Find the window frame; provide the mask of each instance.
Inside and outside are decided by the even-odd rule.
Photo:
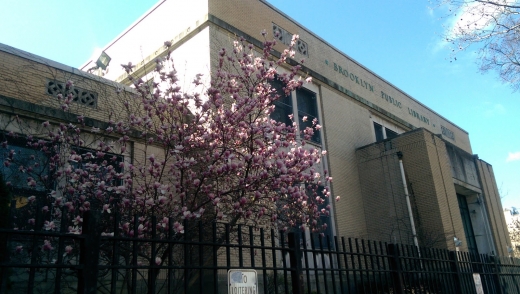
[[[125,155],[108,152],[103,152],[105,154],[103,159],[91,159],[91,161],[99,165],[105,160],[107,160],[107,165],[112,165],[117,173],[122,174],[124,173],[124,168],[120,167],[120,163],[125,163]],[[86,164],[90,161],[84,161],[84,154],[91,153],[94,157],[98,150],[86,147],[74,145],[71,145],[70,155],[73,151],[76,154],[81,156],[82,160],[81,164]],[[114,179],[113,186],[121,186],[123,183],[123,179]],[[114,156],[118,158],[115,163],[111,163],[111,157],[115,157]],[[70,165],[77,165],[77,162]],[[83,152],[77,152],[81,150]]]
[[[272,103],[276,107],[270,115],[270,118],[278,122],[284,123],[288,126],[292,126],[292,121],[288,115],[281,120],[277,120],[273,114],[278,114],[277,110],[282,110],[280,111],[283,115],[288,113],[294,115],[294,107],[293,98],[292,92],[287,95],[286,96],[283,90],[283,83],[278,79],[277,75],[273,80],[269,82],[271,88],[275,90],[280,97]],[[283,109],[277,109],[277,107],[281,107]],[[290,102],[290,104],[284,103],[286,102]]]
[[[382,119],[371,117],[371,122],[372,137],[374,141],[374,142],[378,143],[389,139],[393,139],[400,135],[400,134],[404,133],[404,131],[393,124],[387,122]],[[378,140],[376,132],[376,128],[375,126],[376,124],[382,127],[382,139]],[[387,132],[387,131],[396,135],[397,136],[389,136]]]
[[[50,147],[48,152],[47,152],[28,146],[28,139],[26,136],[18,134],[11,136],[5,133],[2,133],[2,141],[7,141],[7,148],[0,148],[0,159],[2,166],[0,170],[3,174],[3,178],[6,183],[11,182],[9,189],[13,195],[13,199],[17,198],[33,196],[45,196],[57,185],[53,179],[52,172],[49,168],[49,162],[48,162],[55,152]],[[34,179],[37,180],[37,185],[41,185],[42,189],[32,188],[25,185],[20,185],[16,182],[14,183],[9,179],[12,174],[8,176],[2,171],[9,169],[14,169],[16,166],[21,166],[15,162],[11,164],[9,168],[4,165],[4,156],[12,150],[10,147],[16,148],[16,150],[27,151],[27,154],[24,153],[20,155],[28,158],[22,160],[30,160],[31,155],[39,155],[33,160],[35,161],[42,158],[46,158],[46,162],[39,161],[38,165],[43,169],[38,173],[46,173],[47,178],[45,183],[41,177]],[[37,141],[42,140],[45,142],[51,144],[47,140],[35,138],[31,141]],[[24,178],[26,179],[30,177],[35,178],[28,173]],[[15,156],[20,156],[19,154]],[[30,166],[24,165],[26,167]],[[21,180],[23,183],[23,178]]]
[[[296,127],[301,139],[311,144],[319,146],[323,146],[323,141],[322,134],[321,130],[314,129],[314,134],[310,140],[305,140],[304,138],[302,125],[304,125],[302,122],[302,118],[307,115],[307,120],[304,127],[312,126],[312,121],[315,117],[318,121],[318,125],[321,122],[320,117],[321,110],[319,100],[319,89],[310,89],[309,87],[301,86],[303,87],[291,91],[289,95],[282,97],[275,101],[273,101],[273,105],[275,105],[275,109],[272,113],[276,112],[276,108],[279,104],[282,107],[286,107],[290,108],[290,112],[293,116],[293,120],[288,119],[288,118],[284,121],[280,121],[275,118],[271,116],[269,117],[279,122],[286,123],[290,121],[292,122],[296,122]],[[300,103],[298,103],[298,93],[303,93],[301,92],[306,92],[311,94],[314,98],[315,106],[315,110],[316,116],[308,113],[301,110]],[[288,97],[290,97],[291,105],[279,101]],[[270,82],[271,87],[277,89],[278,95],[283,95],[281,89],[277,88]],[[277,81],[275,82],[281,84],[277,76],[273,79]]]
[[[309,89],[302,87],[295,90],[296,109],[298,120],[298,126],[302,139],[304,137],[303,133],[303,129],[302,125],[305,125],[305,127],[313,127],[312,122],[315,117],[319,123],[320,119],[319,118],[319,114],[318,101],[317,94]],[[299,103],[302,99],[299,98],[298,93],[304,93],[309,94],[314,101],[310,103],[312,103],[314,107],[315,113],[316,115],[311,114],[303,111],[301,105],[304,105],[304,103]],[[310,140],[306,140],[316,144],[321,145],[321,134],[320,130],[314,129],[314,133]],[[307,116],[307,121],[303,123],[303,117]],[[306,104],[307,107],[310,104]],[[294,112],[294,106],[293,109]]]
[[[313,248],[320,248],[320,244],[319,241],[322,237],[322,244],[321,244],[323,249],[329,249],[334,247],[334,231],[332,221],[332,211],[329,211],[329,215],[324,215],[320,213],[320,224],[322,225],[326,223],[327,227],[325,231],[321,232],[325,235],[321,237],[321,233],[311,233],[311,241],[315,247]],[[325,186],[319,185],[317,189],[317,193],[320,198],[324,199],[324,203],[318,206],[318,210],[325,209],[327,205],[331,205],[330,197],[326,197],[323,193]],[[307,195],[310,197],[315,195],[311,195],[312,191],[307,190]],[[329,244],[326,242],[328,235],[331,244]]]

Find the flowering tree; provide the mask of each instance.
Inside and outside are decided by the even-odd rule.
[[[520,8],[518,1],[502,0],[434,0],[441,6],[447,6],[449,9],[449,15],[453,20],[446,32],[446,40],[454,45],[453,53],[464,50],[473,45],[479,48],[479,60],[481,71],[496,70],[503,82],[508,83],[517,91],[520,86],[520,56],[518,50],[520,38],[519,30],[520,20],[519,16]]]
[[[14,148],[9,142],[22,136],[11,131],[3,143],[4,167],[12,181],[25,182],[26,188],[40,194],[28,198],[27,217],[17,224],[19,229],[35,229],[57,230],[66,220],[69,233],[80,233],[84,211],[102,211],[100,230],[105,234],[114,234],[114,222],[117,218],[119,235],[131,237],[147,237],[154,230],[164,237],[172,226],[175,237],[181,239],[196,221],[206,227],[213,223],[244,224],[285,229],[296,227],[318,231],[327,226],[319,222],[320,216],[329,214],[327,182],[332,180],[320,166],[320,158],[325,151],[306,143],[321,126],[314,120],[311,127],[299,131],[296,122],[289,126],[271,119],[270,115],[275,109],[273,102],[281,97],[271,84],[274,79],[281,81],[286,95],[305,82],[297,77],[300,67],[295,65],[286,73],[277,74],[277,66],[287,66],[286,60],[295,53],[290,46],[275,61],[271,55],[275,41],[265,41],[261,53],[243,40],[237,40],[231,49],[221,49],[209,84],[203,82],[204,76],[199,74],[193,80],[193,91],[183,91],[179,85],[176,71],[169,53],[155,60],[155,68],[149,81],[132,76],[132,64],[124,65],[135,88],[135,95],[118,88],[119,98],[105,123],[93,125],[86,117],[73,111],[73,81],[66,83],[66,93],[56,95],[62,110],[77,116],[77,121],[57,123],[46,121],[38,125],[20,120],[15,114],[9,123],[17,124],[17,130],[26,130],[27,146]],[[166,259],[169,248],[157,248],[155,263],[160,264]],[[52,240],[45,240],[41,250],[53,250]],[[43,213],[43,222],[39,225],[34,215]],[[130,151],[133,155],[132,161],[123,159]],[[65,253],[72,254],[75,249],[69,245]],[[136,232],[132,225],[136,220],[139,226]],[[158,218],[154,228],[151,216]]]
[[[509,210],[510,215],[508,221],[508,226],[509,234],[512,245],[512,250],[515,254],[517,258],[520,253],[520,214],[517,208],[515,207],[511,207],[510,209],[506,209],[506,211]]]

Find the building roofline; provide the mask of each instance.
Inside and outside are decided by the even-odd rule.
[[[430,111],[441,118],[450,123],[457,128],[467,134],[469,133],[456,124],[449,120],[421,102],[411,96],[402,90],[379,75],[358,62],[347,54],[342,51],[331,44],[298,22],[265,0],[257,0],[272,9],[298,26],[314,37],[328,46],[354,63],[383,81],[408,98],[416,102]]]
[[[117,36],[105,46],[103,47],[103,51],[108,49],[120,39],[123,37],[130,31],[147,17],[167,0],[161,0],[158,2],[140,17],[135,21],[127,28]],[[80,66],[80,69],[83,70],[90,65],[93,61],[94,60],[89,60],[84,63],[84,64]]]
[[[55,61],[11,46],[4,44],[0,43],[0,52],[3,52],[25,59],[41,64],[55,68],[66,72],[102,83],[110,86],[122,88],[123,86],[127,91],[136,92],[131,88],[122,84],[84,71]]]
[[[460,130],[461,131],[469,135],[469,133],[465,130],[418,100],[414,98],[399,88],[368,68],[357,61],[313,32],[294,19],[265,0],[257,0],[260,2],[301,28],[318,40],[328,46],[335,51],[368,72],[395,89],[409,99],[417,103],[423,107]],[[103,46],[103,51],[109,48],[125,35],[146,18],[168,0],[160,0],[126,29],[104,47]],[[89,60],[79,68],[83,69],[89,65],[93,60]],[[234,26],[227,24],[236,29]],[[207,13],[211,14],[211,10]]]

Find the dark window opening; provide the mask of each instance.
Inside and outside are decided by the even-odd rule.
[[[22,230],[31,230],[35,229],[35,223],[30,220],[35,218],[34,211],[35,208],[52,207],[53,198],[48,196],[55,187],[55,182],[53,179],[53,172],[51,159],[55,154],[57,146],[50,142],[39,139],[30,139],[21,135],[8,135],[4,133],[0,133],[0,140],[8,145],[4,147],[0,146],[0,173],[2,174],[4,182],[8,185],[12,199],[11,205],[15,206],[16,210],[12,210],[13,214],[11,217],[13,227]],[[53,214],[49,213],[43,215],[43,221],[50,220]]]
[[[314,121],[318,124],[318,110],[316,94],[304,88],[296,89],[296,97],[298,113],[298,123],[302,139],[304,136],[304,130],[308,127],[313,128],[313,133],[308,140],[320,144],[321,140],[320,131],[315,129]],[[283,89],[283,83],[276,78],[270,82],[272,88],[274,88],[279,98],[272,103],[276,106],[274,110],[270,115],[270,118],[279,122],[284,123],[289,126],[293,126],[293,121],[290,117],[293,113],[293,104],[291,95],[286,95]]]
[[[478,254],[478,249],[476,243],[475,236],[472,225],[469,208],[465,196],[458,194],[457,193],[457,197],[461,215],[466,239],[468,244],[467,244],[469,252],[474,254]]]
[[[110,169],[114,170],[116,174],[120,174],[123,172],[123,168],[121,167],[120,163],[124,162],[124,157],[120,155],[109,153],[104,152],[102,157],[98,156],[98,151],[92,149],[74,146],[73,145],[71,152],[72,154],[76,154],[81,155],[81,163],[77,162],[72,162],[72,165],[76,168],[80,168],[84,170],[88,169],[88,164],[95,164],[101,167],[98,172],[97,175],[99,178],[108,180],[110,184],[117,186],[122,185],[122,180],[116,176],[109,175]]]
[[[289,116],[293,114],[293,110],[292,101],[291,95],[285,95],[283,88],[283,83],[276,78],[270,82],[272,88],[274,88],[279,98],[272,103],[276,106],[275,107],[274,111],[270,114],[270,118],[279,122],[284,123],[288,126],[292,126],[293,122]]]
[[[2,174],[5,182],[9,184],[11,190],[14,198],[45,195],[53,188],[53,184],[49,170],[50,160],[53,150],[49,143],[42,140],[35,140],[29,141],[24,137],[4,137],[1,141],[7,141],[7,148],[0,147],[0,171]],[[34,143],[34,147],[30,145]]]
[[[304,88],[296,89],[297,102],[298,110],[298,116],[300,131],[303,137],[303,131],[308,127],[313,128],[313,134],[310,139],[311,141],[319,144],[321,141],[320,132],[314,128],[313,121],[316,120],[317,122],[318,115],[318,111],[316,94]],[[306,117],[306,121],[303,121],[304,117]]]
[[[320,238],[321,240],[321,247],[326,248],[333,247],[334,237],[332,232],[331,215],[320,214],[320,221],[319,219],[321,225],[325,224],[327,225],[326,229],[322,231],[324,238],[319,234],[312,234],[312,241],[315,247],[316,248],[320,248]],[[319,186],[316,192],[318,196],[324,200],[323,204],[319,205],[318,209],[320,210],[326,208],[329,203],[329,197],[325,197],[323,193],[324,186]],[[316,195],[312,195],[312,190],[307,192],[311,197],[316,197]],[[327,237],[328,237],[330,244],[327,241]]]
[[[376,142],[380,142],[384,140],[383,128],[382,125],[379,124],[375,122],[373,123],[374,127],[375,134],[376,140]]]
[[[398,135],[398,133],[391,130],[387,128],[385,128],[386,135],[386,139],[392,139],[397,137]]]

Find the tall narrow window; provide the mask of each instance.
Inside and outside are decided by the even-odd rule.
[[[332,232],[332,228],[331,219],[330,215],[320,214],[320,225],[327,225],[326,229],[322,231],[322,232],[326,238],[321,238],[321,245],[325,248],[329,248],[329,244],[327,242],[327,236],[332,244],[332,242],[334,237]],[[324,187],[319,185],[317,193],[320,198],[324,199],[323,204],[319,205],[318,210],[326,208],[329,204],[329,198],[323,195],[323,191]],[[313,234],[313,241],[315,248],[320,248],[320,234]],[[312,191],[308,191],[308,195],[314,197],[317,195],[311,195]]]
[[[380,142],[384,140],[383,128],[382,125],[379,124],[375,122],[373,123],[374,127],[375,134],[376,140],[376,142]]]
[[[457,197],[461,215],[462,219],[463,226],[469,252],[474,254],[478,254],[478,250],[471,220],[470,213],[465,195],[457,194]]]
[[[283,88],[283,83],[277,79],[275,79],[269,83],[275,89],[280,98],[273,102],[275,108],[273,112],[271,113],[270,118],[288,125],[292,125],[293,121],[288,117],[291,115],[298,115],[293,120],[298,122],[298,123],[302,138],[304,137],[303,131],[308,127],[313,128],[313,134],[308,139],[313,142],[320,144],[321,140],[320,132],[315,129],[315,125],[312,124],[314,120],[318,121],[318,113],[317,98],[315,93],[304,88],[296,89],[296,105],[293,105],[293,103],[291,95],[285,95]],[[293,113],[293,108],[297,108],[297,114]]]
[[[278,99],[272,103],[276,106],[274,110],[270,115],[271,119],[284,123],[289,126],[292,126],[292,121],[288,116],[293,114],[293,110],[292,101],[291,95],[285,95],[283,88],[283,83],[276,78],[270,82],[271,86],[276,90],[276,94],[280,95]]]
[[[304,88],[296,89],[297,102],[298,112],[298,116],[300,131],[304,131],[307,126],[313,128],[313,120],[318,119],[318,111],[316,94]],[[314,129],[314,133],[311,138],[311,141],[317,143],[321,143],[320,131]],[[304,117],[306,117],[306,121],[304,121]]]

